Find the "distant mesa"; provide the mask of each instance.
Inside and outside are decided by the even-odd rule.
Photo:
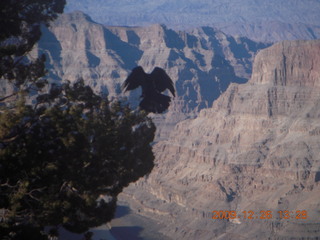
[[[165,24],[171,28],[184,30],[204,26],[213,26],[228,34],[242,36],[259,41],[275,42],[283,40],[308,39],[315,39],[320,37],[320,16],[319,12],[320,6],[320,1],[300,0],[285,1],[273,0],[264,1],[264,2],[248,0],[217,0],[213,1],[199,0],[177,1],[168,0],[154,1],[134,0],[136,1],[108,1],[107,5],[105,1],[97,0],[88,1],[86,0],[69,0],[66,9],[67,13],[76,10],[81,10],[87,13],[97,22],[111,26],[148,26],[155,23],[161,23]]]

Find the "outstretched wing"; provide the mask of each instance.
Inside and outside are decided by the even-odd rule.
[[[141,66],[137,66],[139,67],[134,68],[123,84],[122,87],[123,90],[126,91],[135,89],[140,86],[145,82],[146,74]]]
[[[175,91],[173,83],[171,79],[167,74],[162,68],[157,67],[152,71],[151,76],[154,81],[156,89],[157,90],[160,92],[162,92],[166,90],[167,89],[169,89],[173,96],[175,96]]]

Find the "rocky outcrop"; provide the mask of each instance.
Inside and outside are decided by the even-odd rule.
[[[129,187],[122,196],[140,214],[155,219],[167,226],[160,232],[173,239],[315,239],[320,236],[319,210],[320,176],[320,54],[320,40],[313,41],[285,41],[259,52],[255,59],[252,77],[247,84],[231,84],[225,93],[214,102],[212,108],[202,110],[197,118],[180,122],[171,133],[168,140],[158,142],[154,148],[156,156],[156,167],[148,177]],[[212,219],[214,210],[235,211],[242,217],[238,219]],[[245,211],[255,211],[252,219],[245,218]],[[267,211],[271,211],[272,215],[264,215]],[[284,212],[291,214],[284,217]]]
[[[87,16],[80,12],[62,15],[48,28],[43,28],[43,35],[35,52],[44,52],[47,56],[47,66],[51,79],[58,81],[68,79],[72,81],[82,78],[99,93],[107,94],[111,98],[121,96],[121,85],[134,66],[140,65],[147,71],[152,71],[155,66],[164,68],[173,80],[177,91],[177,96],[174,100],[167,114],[153,117],[158,125],[158,137],[165,138],[175,124],[180,121],[197,115],[200,109],[211,107],[213,101],[224,91],[231,82],[246,82],[251,73],[253,57],[258,50],[267,46],[266,44],[257,43],[245,38],[235,38],[208,27],[201,28],[188,32],[175,31],[162,25],[154,25],[147,27],[108,27],[95,23]],[[137,90],[125,95],[133,105],[137,104],[141,92]]]
[[[245,83],[251,72],[251,62],[257,51],[267,46],[242,38],[232,37],[208,27],[187,32],[175,31],[160,25],[145,27],[106,27],[96,23],[80,12],[61,16],[49,29],[43,28],[43,36],[34,54],[44,52],[47,56],[47,65],[52,82],[67,79],[73,81],[81,77],[98,92],[108,94],[110,98],[119,96],[121,92],[120,86],[133,67],[140,65],[149,72],[156,66],[164,68],[174,81],[178,93],[166,114],[152,116],[158,127],[158,142],[154,147],[156,158],[156,167],[148,177],[129,187],[122,196],[140,214],[154,219],[166,226],[160,232],[173,239],[217,239],[256,238],[287,239],[307,237],[312,238],[318,237],[320,228],[318,219],[320,170],[319,162],[320,144],[319,49],[320,41],[282,42],[259,52],[256,57],[250,82]],[[214,210],[236,210],[242,217],[234,220],[212,219]],[[273,216],[269,219],[254,218],[243,219],[244,211],[272,211]],[[139,101],[140,91],[134,91],[126,95],[131,103]],[[278,211],[290,211],[292,218],[280,218]],[[305,211],[309,214],[306,219],[296,218],[297,211]]]

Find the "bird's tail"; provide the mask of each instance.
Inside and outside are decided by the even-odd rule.
[[[155,93],[155,94],[149,96],[145,96],[141,102],[140,103],[140,108],[148,112],[161,113],[168,109],[170,102],[171,98],[170,97],[159,93]]]

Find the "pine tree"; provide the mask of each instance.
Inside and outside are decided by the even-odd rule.
[[[23,226],[27,223],[41,230],[45,226],[57,226],[62,225],[69,230],[75,232],[84,232],[93,227],[111,220],[115,211],[117,195],[130,183],[151,172],[154,158],[150,144],[153,140],[155,128],[152,122],[144,112],[133,112],[128,106],[118,102],[110,103],[105,99],[94,94],[90,87],[86,86],[80,81],[72,86],[68,83],[60,87],[56,86],[59,95],[51,99],[50,94],[38,95],[38,99],[50,99],[33,106],[25,104],[23,95],[14,109],[6,111],[0,115],[0,132],[1,144],[0,153],[1,197],[0,208],[5,209],[5,222],[0,225],[7,234],[13,229],[16,224]]]
[[[2,85],[12,84],[12,88],[9,94],[6,90],[6,95],[0,97],[0,103],[11,97],[15,96],[20,92],[24,92],[37,91],[44,87],[46,82],[44,78],[45,72],[44,62],[46,57],[42,56],[33,60],[26,57],[33,47],[36,42],[40,39],[41,33],[40,28],[41,24],[49,25],[50,21],[56,18],[58,13],[62,13],[66,0],[6,0],[0,2],[0,77]]]
[[[40,23],[48,23],[55,18],[57,13],[62,12],[65,0],[42,1],[26,0],[0,1],[1,16],[5,16],[0,22],[0,82],[12,85],[12,92],[1,97],[0,116],[0,239],[54,239],[58,232],[53,228],[47,235],[43,231],[46,226],[62,226],[73,232],[83,233],[91,227],[96,226],[111,220],[115,212],[117,196],[128,184],[151,172],[154,158],[150,144],[154,140],[155,126],[144,112],[132,111],[129,106],[117,101],[110,103],[108,99],[97,95],[81,80],[73,84],[53,85],[49,86],[45,78],[44,56],[29,62],[26,57],[40,36],[39,29]],[[31,93],[33,97],[33,104],[29,101]],[[44,86],[50,90],[44,92]],[[8,102],[13,97],[14,101]]]

